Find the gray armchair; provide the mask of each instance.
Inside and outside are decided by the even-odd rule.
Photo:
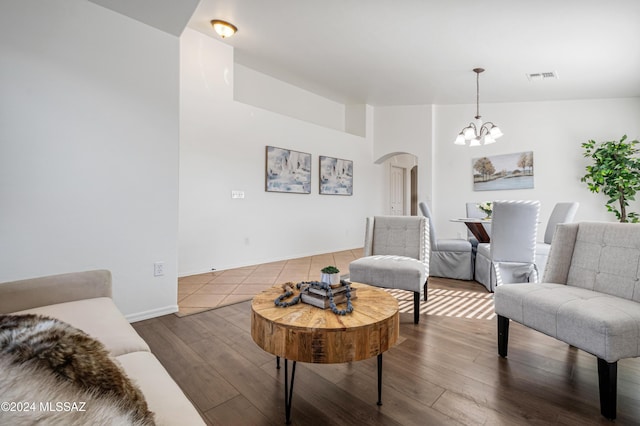
[[[561,223],[571,223],[575,216],[579,206],[579,202],[560,202],[555,205],[548,222],[546,228],[543,242],[538,242],[536,246],[536,264],[540,278],[543,277],[550,249],[553,236],[557,225]]]
[[[640,225],[615,223],[584,223],[558,224],[552,243],[545,274],[541,283],[503,285],[495,289],[495,312],[498,316],[498,351],[500,356],[507,357],[509,323],[510,319],[562,341],[597,357],[601,414],[608,419],[616,419],[617,379],[617,360],[640,356],[640,238]]]
[[[538,201],[494,201],[493,206],[491,243],[478,243],[476,255],[474,276],[476,281],[484,285],[492,293],[499,284],[506,283],[537,281],[537,272],[535,268],[535,255],[538,221],[540,205]]]
[[[412,291],[414,295],[414,323],[419,323],[420,305],[420,298],[422,293],[427,301],[427,279],[429,275],[429,253],[430,247],[428,219],[424,217],[414,216],[375,216],[366,219],[364,257],[349,263],[350,281],[386,288],[392,288]]]
[[[430,264],[429,273],[431,276],[465,280],[473,280],[473,264],[474,260],[472,243],[467,240],[461,239],[437,239],[431,213],[426,203],[420,201],[419,206],[422,213],[429,221],[430,249]]]

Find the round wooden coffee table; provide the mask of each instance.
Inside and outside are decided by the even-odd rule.
[[[291,401],[296,362],[323,363],[341,363],[362,360],[378,356],[378,404],[381,405],[382,354],[396,343],[399,335],[399,317],[398,302],[393,296],[381,289],[363,284],[351,283],[352,287],[357,289],[357,299],[353,301],[354,312],[343,316],[336,315],[329,309],[324,310],[304,303],[300,303],[286,308],[275,306],[274,300],[283,293],[282,286],[274,286],[257,295],[252,301],[251,334],[255,343],[267,352],[277,356],[278,366],[280,357],[285,359],[285,408],[286,422],[290,422]],[[288,360],[293,361],[291,384],[288,378]],[[345,305],[338,305],[339,310]]]

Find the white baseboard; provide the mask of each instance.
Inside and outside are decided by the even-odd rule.
[[[131,323],[161,316],[174,313],[178,311],[178,305],[171,305],[164,307],[155,309],[136,313],[127,315],[124,317]]]

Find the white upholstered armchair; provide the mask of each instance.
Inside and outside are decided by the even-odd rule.
[[[429,253],[430,249],[428,219],[420,216],[375,216],[366,219],[364,257],[351,262],[349,268],[351,281],[368,284],[379,287],[400,289],[414,292],[414,323],[419,323],[420,305],[420,298],[422,294],[427,301],[427,279],[429,275]]]
[[[535,254],[538,222],[540,205],[539,201],[494,201],[493,205],[491,242],[478,244],[475,263],[475,280],[484,285],[492,293],[499,284],[506,283],[537,281],[537,272],[535,268]]]
[[[465,239],[438,239],[436,233],[432,218],[431,212],[426,203],[420,202],[419,207],[423,215],[429,219],[430,251],[430,275],[436,277],[440,277],[463,280],[473,280],[473,264],[474,260],[472,243]]]

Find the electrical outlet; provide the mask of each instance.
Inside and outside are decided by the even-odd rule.
[[[165,266],[164,262],[154,262],[154,275],[155,277],[160,276],[164,276],[164,266]]]

